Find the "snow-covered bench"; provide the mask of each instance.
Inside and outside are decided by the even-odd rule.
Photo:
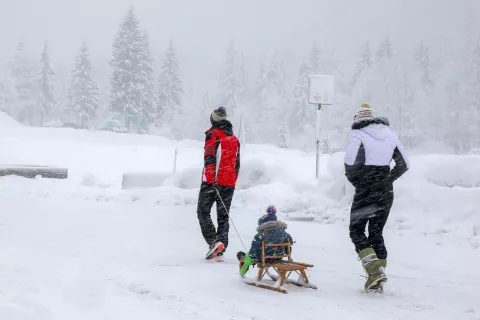
[[[28,165],[0,165],[0,176],[14,175],[21,176],[27,178],[34,178],[40,176],[44,178],[59,179],[68,179],[68,169],[64,168],[50,167],[46,166]]]

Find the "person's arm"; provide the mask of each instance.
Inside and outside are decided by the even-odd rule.
[[[410,166],[408,158],[404,150],[403,144],[399,141],[398,140],[397,146],[394,151],[392,158],[393,159],[395,163],[395,167],[391,170],[390,175],[391,181],[393,182],[399,178],[406,172],[407,172]]]
[[[287,234],[288,241],[289,241],[291,246],[293,246],[293,245],[295,242],[292,236],[288,233]]]
[[[216,171],[217,157],[217,151],[219,143],[218,144],[217,138],[214,131],[207,133],[205,141],[204,152],[204,182],[207,182],[209,184],[214,184],[215,182]]]
[[[250,256],[254,259],[258,259],[261,257],[262,253],[261,249],[263,240],[264,240],[261,234],[259,233],[257,233],[254,237],[253,241],[252,242],[250,250],[249,249],[248,255]]]
[[[240,168],[240,164],[241,166],[240,159],[240,149],[241,145],[239,141],[238,143],[238,146],[236,158],[236,164],[235,166],[236,174],[237,179],[239,174]]]
[[[348,180],[356,187],[360,174],[363,168],[365,161],[365,150],[361,140],[358,134],[354,131],[352,131],[349,137],[345,154],[344,162],[345,166],[345,174]]]

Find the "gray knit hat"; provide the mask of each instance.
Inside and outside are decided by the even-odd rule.
[[[226,109],[222,106],[212,112],[211,117],[211,119],[215,122],[217,122],[228,119],[227,118],[227,114]]]

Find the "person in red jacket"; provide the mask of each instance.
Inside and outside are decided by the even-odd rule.
[[[197,210],[197,214],[203,236],[209,246],[209,250],[206,257],[207,260],[215,259],[218,261],[223,261],[223,254],[228,245],[229,221],[229,213],[240,168],[240,144],[238,139],[233,133],[231,122],[227,120],[227,114],[224,107],[220,107],[212,112],[210,119],[212,126],[206,133],[204,152],[204,165],[202,175],[202,182],[199,195]],[[217,231],[211,219],[211,209],[216,202],[218,227]]]

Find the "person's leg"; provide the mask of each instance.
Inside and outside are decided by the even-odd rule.
[[[251,247],[248,253],[248,255],[254,259],[254,260],[259,261],[262,259],[262,251],[261,249],[262,245],[262,241],[257,237],[259,236],[255,236],[253,241],[252,242]]]
[[[350,233],[350,237],[355,247],[357,253],[365,249],[370,247],[368,239],[365,233],[366,226],[369,220],[369,216],[364,214],[363,210],[366,204],[364,200],[365,200],[366,192],[356,192],[351,209],[350,224],[349,229]]]
[[[240,273],[243,277],[249,269],[250,266],[255,264],[256,262],[260,262],[261,264],[262,255],[261,250],[262,242],[260,238],[256,235],[253,240],[251,246],[251,247],[248,253],[244,258],[241,264],[240,265]]]
[[[220,195],[220,197],[215,190],[216,196],[216,202],[217,212],[218,226],[217,235],[219,240],[224,244],[225,251],[228,245],[229,223],[229,214],[232,201],[235,189],[234,187],[216,186],[217,189]]]
[[[212,245],[215,241],[217,232],[211,218],[211,209],[215,201],[216,197],[215,190],[212,185],[202,184],[200,190],[198,201],[197,210],[197,214],[203,236],[208,245]]]
[[[389,216],[390,210],[392,206],[393,202],[393,190],[387,190],[382,196],[379,202],[381,207],[376,216],[370,219],[368,230],[369,234],[368,240],[370,244],[376,253],[377,257],[381,260],[386,260],[387,258],[388,253],[384,242],[383,231]],[[385,262],[381,261],[386,265],[386,261]]]

